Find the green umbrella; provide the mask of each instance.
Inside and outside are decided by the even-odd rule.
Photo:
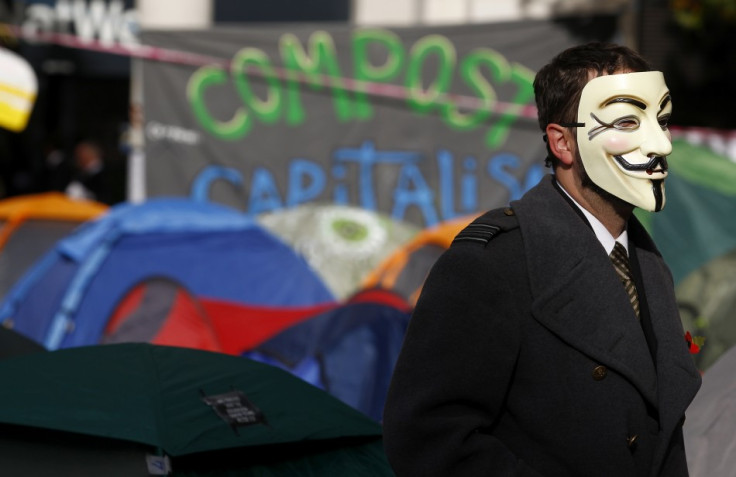
[[[241,475],[272,475],[263,469],[274,467],[288,468],[291,474],[303,468],[305,475],[313,475],[315,466],[334,475],[392,475],[381,449],[381,429],[379,424],[324,392],[277,368],[238,357],[198,350],[138,343],[125,343],[74,348],[17,357],[0,362],[0,373],[4,381],[0,394],[0,424],[46,429],[151,446],[151,455],[166,456],[177,475],[225,475],[236,470]],[[217,468],[219,473],[202,473],[217,462],[220,466],[228,460],[232,465]],[[235,451],[249,459],[227,459]],[[220,451],[222,458],[206,456]]]

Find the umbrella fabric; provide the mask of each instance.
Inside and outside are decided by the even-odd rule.
[[[46,428],[141,443],[153,446],[173,457],[221,449],[309,442],[330,442],[341,439],[362,437],[380,439],[381,429],[379,424],[324,392],[277,368],[238,357],[206,351],[141,343],[124,343],[73,348],[22,356],[0,362],[0,373],[4,380],[0,393],[0,423]]]
[[[146,460],[148,455],[154,455],[155,450],[143,444],[59,431],[31,427],[0,424],[0,459],[3,476],[43,477],[151,477]]]
[[[44,347],[32,340],[14,331],[1,326],[0,327],[0,360],[16,356],[39,352],[47,350]]]
[[[289,446],[285,451],[284,446],[272,447],[243,448],[217,453],[216,463],[210,454],[199,454],[176,459],[173,463],[173,477],[278,477],[289,476],[390,477],[395,476],[386,459],[380,439],[365,443],[365,439],[344,439],[340,441],[320,442],[316,447],[309,443]]]

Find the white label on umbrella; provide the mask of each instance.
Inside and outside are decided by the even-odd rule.
[[[162,456],[146,455],[146,461],[149,475],[168,475],[171,471],[170,461],[168,456]]]
[[[265,417],[258,407],[250,401],[248,399],[245,394],[239,391],[232,391],[227,393],[201,397],[207,405],[211,406],[218,416],[234,428],[237,426],[244,426],[261,423],[266,423]]]

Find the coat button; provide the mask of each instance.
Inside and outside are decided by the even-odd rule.
[[[599,381],[605,378],[607,374],[607,369],[604,365],[600,365],[595,367],[592,373],[592,376],[594,380]]]
[[[627,443],[630,449],[631,448],[635,446],[638,439],[638,435],[635,434],[627,438]]]
[[[514,210],[512,208],[508,207],[504,209],[503,213],[507,216],[514,216],[515,214]]]

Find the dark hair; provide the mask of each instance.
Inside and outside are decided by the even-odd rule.
[[[642,57],[630,48],[612,43],[594,42],[569,48],[560,53],[538,71],[533,83],[540,127],[544,133],[547,125],[553,123],[560,124],[575,123],[577,118],[577,111],[582,90],[589,80],[591,72],[598,76],[604,74],[612,74],[618,71],[641,72],[652,70],[650,64]],[[548,149],[548,161],[557,161]]]

